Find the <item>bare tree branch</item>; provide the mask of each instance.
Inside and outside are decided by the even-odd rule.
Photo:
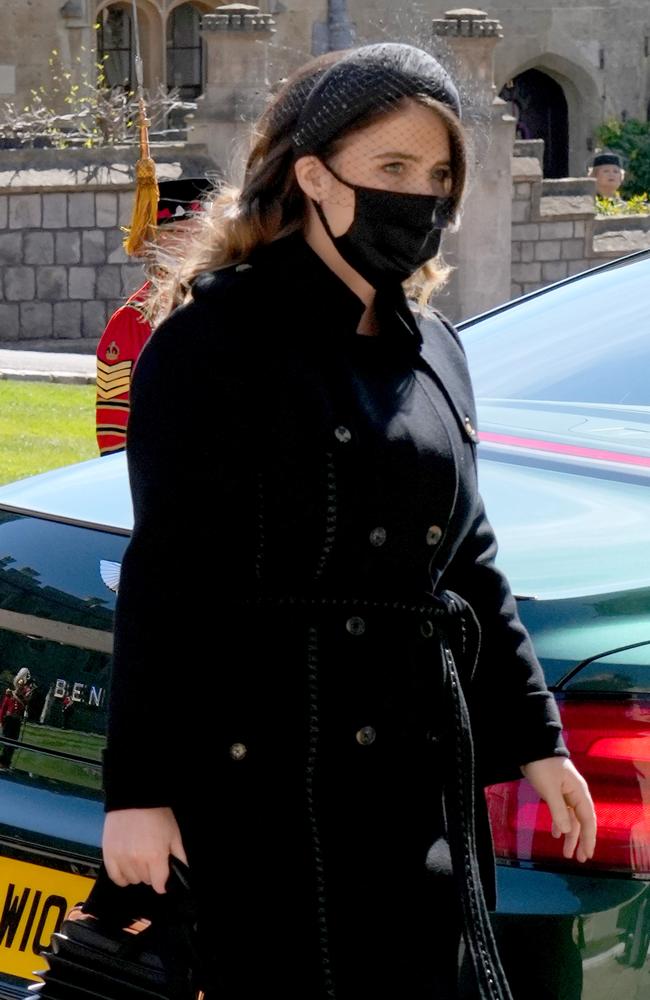
[[[122,144],[138,144],[137,118],[137,101],[134,93],[122,87],[110,88],[107,84],[103,63],[96,63],[96,77],[91,81],[86,73],[82,73],[80,83],[74,83],[73,74],[62,66],[57,51],[53,51],[48,63],[52,67],[51,86],[31,90],[31,102],[20,110],[13,102],[6,102],[0,106],[0,144],[5,147],[26,147],[46,146],[58,148],[81,147],[89,148]],[[168,125],[171,113],[196,110],[196,103],[181,100],[178,89],[169,91],[160,83],[156,91],[145,95],[151,131],[158,134],[173,131]],[[56,110],[67,105],[68,111]]]

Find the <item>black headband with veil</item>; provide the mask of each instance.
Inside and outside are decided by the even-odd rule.
[[[449,75],[439,62],[422,49],[399,43],[380,43],[361,47],[346,54],[319,77],[306,97],[292,139],[297,156],[318,152],[349,126],[369,112],[394,107],[404,98],[422,94],[447,106],[459,119],[461,112],[460,96]]]

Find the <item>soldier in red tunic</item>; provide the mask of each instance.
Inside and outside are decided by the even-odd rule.
[[[129,413],[129,393],[133,367],[151,332],[151,327],[144,308],[152,284],[148,279],[110,318],[97,346],[96,432],[99,449],[102,455],[124,450],[126,441],[126,431]],[[158,242],[164,241],[169,233],[172,237],[185,228],[191,227],[194,216],[201,208],[201,199],[213,186],[206,177],[159,182],[160,197],[157,214]]]

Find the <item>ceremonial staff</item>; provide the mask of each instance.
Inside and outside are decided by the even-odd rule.
[[[136,0],[132,0],[133,22],[136,49],[135,62],[135,72],[137,87],[139,142],[139,158],[136,165],[136,190],[131,222],[124,244],[125,251],[131,256],[139,254],[146,242],[152,238],[156,223],[159,193],[157,184],[155,164],[150,154],[148,129],[150,124],[146,114],[143,86],[143,67],[141,54]]]

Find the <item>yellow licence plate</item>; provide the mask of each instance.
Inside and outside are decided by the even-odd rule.
[[[52,932],[58,929],[70,908],[86,898],[93,884],[91,879],[11,859],[0,857],[0,972],[28,979],[38,979],[34,972],[46,967],[46,961],[40,957],[40,951],[48,946]]]

